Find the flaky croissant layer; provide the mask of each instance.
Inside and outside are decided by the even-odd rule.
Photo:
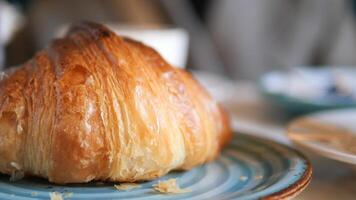
[[[55,40],[44,50],[36,54],[33,58],[0,82],[0,172],[13,175],[18,172],[43,177],[54,183],[80,183],[95,180],[103,180],[125,182],[148,180],[161,176],[175,169],[188,169],[214,159],[224,144],[228,141],[231,134],[228,120],[220,107],[194,79],[191,75],[184,71],[171,66],[154,50],[138,42],[125,38],[119,37],[102,25],[86,22],[72,26],[65,38]]]

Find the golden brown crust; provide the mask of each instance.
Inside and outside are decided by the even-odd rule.
[[[79,183],[94,180],[106,180],[128,182],[154,179],[174,169],[188,169],[213,159],[230,138],[231,132],[226,114],[201,86],[186,71],[174,68],[164,61],[156,51],[134,40],[119,37],[105,27],[94,23],[85,22],[72,27],[65,38],[54,40],[47,49],[42,51],[16,71],[0,82],[0,172],[10,174],[16,171],[23,171],[28,174],[44,177],[55,183]]]

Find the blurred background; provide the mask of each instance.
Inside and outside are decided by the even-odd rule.
[[[290,145],[291,141],[286,135],[286,127],[296,115],[327,109],[356,107],[356,0],[133,0],[0,0],[0,69],[3,70],[20,64],[31,58],[36,52],[44,48],[52,38],[62,36],[71,23],[86,20],[104,23],[117,33],[134,38],[154,47],[174,66],[189,69],[201,82],[217,100],[221,102],[231,116],[232,126],[235,131],[266,137]],[[356,184],[355,171],[348,166],[308,153],[314,168],[314,176],[310,187],[297,199],[356,199]],[[340,141],[328,144],[328,149],[339,151],[344,142],[351,142],[336,133],[336,137],[323,136],[321,141]],[[352,110],[353,115],[329,113],[325,114],[348,124],[355,125],[356,110]],[[356,164],[356,153],[347,155],[353,157]],[[356,125],[351,132],[356,136]],[[335,130],[344,125],[335,125]],[[351,162],[347,156],[344,161]],[[332,124],[328,122],[321,125]]]
[[[310,65],[356,65],[356,0],[350,0],[234,0],[74,0],[0,0],[0,46],[2,46],[2,60],[0,65],[4,68],[22,63],[30,58],[37,51],[44,47],[53,37],[58,36],[59,28],[81,20],[91,20],[121,27],[162,28],[181,28],[189,35],[189,46],[187,61],[179,62],[192,69],[200,69],[223,75],[233,79],[257,80],[262,74],[270,70],[283,69],[289,66]]]

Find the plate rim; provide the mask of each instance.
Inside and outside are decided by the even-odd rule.
[[[313,168],[311,163],[307,156],[306,157],[303,153],[296,149],[292,147],[285,144],[280,143],[269,138],[266,138],[248,134],[239,132],[238,133],[234,132],[233,134],[243,135],[249,137],[251,137],[260,141],[274,144],[286,149],[296,154],[299,158],[304,160],[306,165],[306,169],[304,171],[303,175],[297,181],[290,185],[288,187],[281,190],[265,196],[260,199],[267,200],[280,200],[293,198],[305,190],[311,181],[313,172]]]

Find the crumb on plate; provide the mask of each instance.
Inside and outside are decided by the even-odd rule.
[[[165,181],[159,181],[157,184],[153,185],[154,190],[155,190],[162,193],[169,193],[173,194],[189,192],[189,190],[185,189],[181,189],[177,183],[176,181],[177,180],[172,178]]]
[[[115,185],[113,186],[118,190],[130,190],[141,187],[139,184],[133,183],[121,183],[123,184]]]
[[[34,197],[38,195],[38,193],[36,192],[31,192],[31,196],[35,196]]]
[[[249,178],[246,176],[240,176],[239,180],[240,179],[241,181],[245,181]]]
[[[64,195],[65,198],[69,198],[73,196],[73,192],[65,192]]]
[[[63,200],[61,193],[57,192],[51,192],[50,195],[50,200]]]

